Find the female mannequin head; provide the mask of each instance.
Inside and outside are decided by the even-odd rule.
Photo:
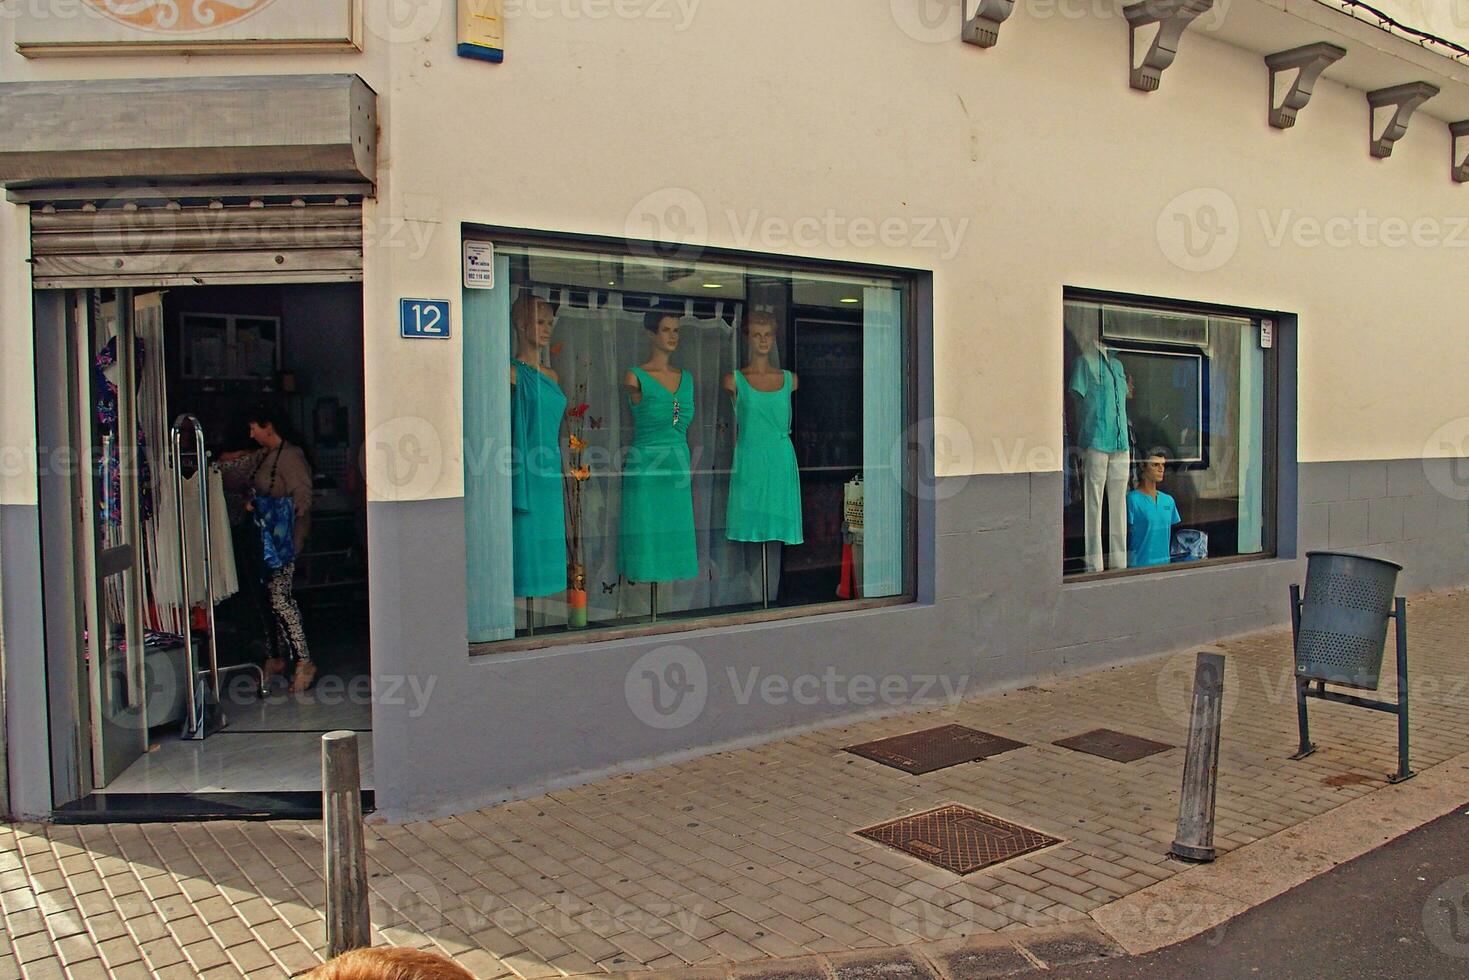
[[[765,311],[756,311],[749,314],[745,322],[745,332],[750,360],[769,358],[775,346],[777,323],[775,314]]]
[[[676,314],[651,310],[644,316],[644,328],[650,333],[652,349],[655,353],[672,354],[677,348],[679,343],[680,317]]]
[[[511,307],[511,319],[517,350],[542,350],[549,345],[555,321],[555,308],[549,301],[530,295],[522,295]]]

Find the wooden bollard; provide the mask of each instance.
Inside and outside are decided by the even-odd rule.
[[[371,946],[364,832],[360,785],[360,767],[356,732],[336,731],[322,736],[322,778],[325,872],[325,915],[329,959],[349,950]]]
[[[1224,655],[1201,651],[1197,656],[1189,735],[1180,798],[1177,836],[1170,849],[1171,854],[1188,860],[1204,862],[1215,860],[1216,851],[1213,845],[1216,791],[1222,710]]]

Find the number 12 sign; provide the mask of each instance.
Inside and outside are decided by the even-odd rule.
[[[418,299],[401,298],[400,303],[400,333],[403,338],[420,339],[448,339],[450,335],[450,302],[446,300]]]

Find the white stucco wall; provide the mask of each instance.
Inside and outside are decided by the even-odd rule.
[[[1128,29],[1110,2],[1083,5],[1084,17],[1015,14],[991,51],[967,46],[912,14],[922,0],[510,0],[507,63],[497,66],[455,57],[452,2],[427,0],[392,23],[373,13],[363,54],[25,60],[13,54],[11,22],[0,18],[0,79],[355,71],[380,93],[380,199],[369,207],[365,299],[370,472],[406,430],[441,447],[432,464],[408,481],[373,480],[374,499],[424,499],[462,494],[458,223],[464,221],[603,235],[650,234],[644,218],[671,203],[703,209],[709,245],[933,270],[935,291],[936,407],[945,431],[966,434],[973,449],[939,461],[943,475],[1055,468],[1060,449],[1062,287],[1068,285],[1288,311],[1301,315],[1300,459],[1308,461],[1445,455],[1434,430],[1469,413],[1461,311],[1469,307],[1469,190],[1449,181],[1449,133],[1437,119],[1418,119],[1387,162],[1369,158],[1364,95],[1325,79],[1291,132],[1266,125],[1266,74],[1258,55],[1228,46],[1206,31],[1188,35],[1159,92],[1146,95],[1127,88]],[[34,477],[10,462],[33,435],[23,210],[0,203],[0,434],[7,451],[0,502],[34,502]],[[398,296],[452,298],[456,339],[448,343],[403,342],[395,334]],[[901,220],[886,242],[819,230],[803,241],[768,232],[767,219],[824,225],[831,219]],[[1191,226],[1198,255],[1190,256],[1177,236]]]

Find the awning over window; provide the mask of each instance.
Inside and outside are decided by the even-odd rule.
[[[376,174],[376,93],[356,75],[267,75],[241,76],[0,83],[0,185],[13,189],[115,184],[274,179],[373,183]]]

